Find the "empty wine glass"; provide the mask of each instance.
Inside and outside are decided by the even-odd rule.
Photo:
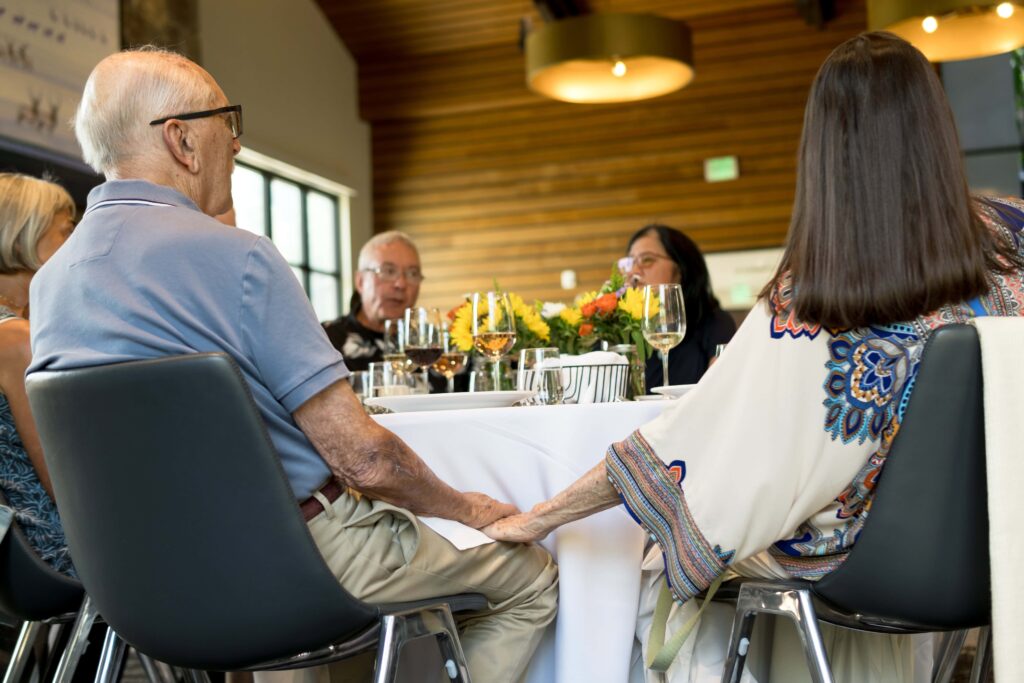
[[[501,371],[499,363],[502,356],[513,348],[516,340],[516,329],[513,308],[507,294],[499,291],[492,291],[484,293],[474,293],[472,297],[472,334],[475,348],[493,363],[493,380],[496,391],[501,388]]]
[[[644,289],[642,331],[644,337],[661,355],[663,374],[663,386],[669,386],[669,351],[683,340],[686,330],[685,306],[681,286],[677,284],[646,285]]]
[[[408,363],[405,353],[405,321],[400,319],[389,319],[384,322],[383,340],[384,344],[384,361],[390,364],[392,372],[399,374],[404,373],[408,367]]]
[[[422,369],[426,388],[430,386],[427,369],[442,356],[440,314],[437,308],[414,307],[405,310],[405,345],[404,352],[406,357],[417,367]]]
[[[532,400],[535,404],[545,405],[558,404],[562,402],[564,397],[564,383],[558,348],[532,348],[521,350],[519,356],[517,383],[517,389],[521,391],[532,391],[537,392]]]
[[[468,354],[460,350],[451,337],[449,330],[441,330],[442,354],[438,360],[434,362],[433,368],[446,378],[447,388],[448,393],[454,393],[454,376],[460,372],[466,366]]]

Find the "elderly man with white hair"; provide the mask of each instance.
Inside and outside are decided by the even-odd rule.
[[[40,271],[31,286],[33,360],[27,373],[202,352],[226,352],[235,359],[250,387],[314,540],[343,587],[369,602],[394,602],[469,591],[487,595],[490,609],[467,621],[462,635],[471,673],[482,681],[518,681],[556,607],[557,571],[549,555],[535,546],[495,543],[462,552],[418,521],[416,515],[444,517],[480,528],[516,510],[483,494],[459,492],[442,482],[400,439],[367,417],[345,380],[349,372],[340,354],[332,347],[290,268],[268,239],[226,226],[211,218],[231,208],[230,178],[242,131],[241,106],[231,105],[211,75],[180,55],[156,50],[121,52],[103,59],[90,74],[74,126],[87,162],[108,179],[89,195],[88,207],[72,238]]]
[[[356,291],[348,314],[323,325],[333,346],[341,351],[350,370],[366,370],[369,362],[382,360],[384,351],[383,333],[385,321],[403,317],[405,309],[415,305],[418,297],[420,285],[424,278],[417,248],[410,238],[402,232],[391,230],[374,236],[364,244],[359,253],[358,268],[354,281]]]

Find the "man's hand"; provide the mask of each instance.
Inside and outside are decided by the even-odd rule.
[[[480,530],[488,536],[499,541],[526,543],[542,540],[553,529],[542,521],[535,508],[534,511],[504,517]]]
[[[500,502],[483,493],[473,492],[463,493],[463,498],[467,511],[458,520],[468,526],[479,529],[511,515],[516,515],[521,511],[513,505]]]

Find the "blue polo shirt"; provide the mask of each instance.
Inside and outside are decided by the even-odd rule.
[[[316,393],[349,375],[340,353],[331,345],[296,277],[270,240],[223,224],[202,213],[193,202],[173,189],[138,180],[113,180],[94,189],[89,195],[87,211],[71,237],[37,273],[30,286],[32,361],[26,374],[201,352],[226,352],[236,361],[248,383],[298,500],[307,499],[330,475],[328,467],[290,415]]]

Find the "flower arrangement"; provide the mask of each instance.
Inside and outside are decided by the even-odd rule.
[[[599,291],[581,294],[572,305],[536,302],[532,307],[517,294],[508,293],[516,323],[516,343],[512,350],[556,345],[563,354],[580,354],[592,350],[601,340],[613,344],[634,344],[642,360],[650,356],[651,348],[642,335],[643,307],[643,291],[626,285],[623,276],[614,269],[611,276]],[[469,351],[473,348],[472,325],[472,301],[466,300],[448,313],[451,338],[461,351]],[[489,315],[490,311],[478,311],[478,315]]]
[[[579,296],[573,307],[556,308],[558,305],[545,304],[541,310],[553,312],[553,316],[543,316],[550,326],[552,339],[563,352],[576,354],[590,350],[598,341],[605,341],[611,344],[634,344],[640,357],[645,360],[652,351],[642,334],[643,308],[643,291],[626,285],[623,276],[614,269],[611,276],[598,292],[589,292]]]

